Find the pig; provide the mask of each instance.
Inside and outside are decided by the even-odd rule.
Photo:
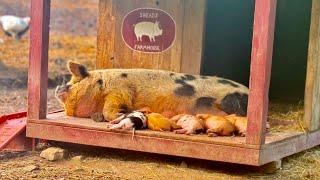
[[[229,136],[233,135],[236,130],[236,127],[229,121],[224,117],[222,116],[216,116],[208,114],[200,114],[196,115],[196,117],[204,121],[205,126],[207,134],[211,136]]]
[[[204,113],[216,115],[224,112],[227,114],[236,114],[240,116],[246,116],[247,109],[248,91],[247,87],[233,81],[214,76],[209,76],[191,75],[162,70],[138,69],[108,69],[88,71],[84,65],[69,61],[68,68],[72,75],[71,80],[66,84],[61,85],[56,88],[55,95],[62,104],[64,108],[66,115],[85,118],[89,118],[96,113],[101,113],[103,117],[107,122],[115,119],[124,113],[128,113],[145,107],[149,107],[151,112],[162,114],[167,114],[168,118],[178,114],[190,114],[192,115]]]
[[[142,41],[142,36],[146,35],[147,36],[149,37],[150,42],[155,42],[155,37],[157,36],[161,36],[163,32],[163,31],[159,26],[159,22],[157,21],[154,22],[156,23],[150,22],[142,21],[144,22],[140,22],[135,25],[134,26],[134,32],[137,39],[137,41]]]
[[[204,126],[203,121],[199,119],[195,116],[186,114],[179,114],[181,115],[177,115],[171,118],[171,120],[179,126],[182,128],[174,131],[174,132],[178,134],[185,134],[189,135],[196,134],[203,132],[204,128]]]

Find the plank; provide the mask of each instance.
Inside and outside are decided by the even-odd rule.
[[[153,137],[174,139],[177,140],[181,140],[198,142],[231,146],[246,147],[246,148],[259,149],[261,146],[253,145],[249,145],[245,143],[245,137],[227,137],[229,136],[223,137],[209,137],[205,134],[201,135],[189,136],[178,134],[171,132],[162,132],[147,130],[142,130],[140,131],[136,131],[136,135],[146,136]],[[86,118],[80,118],[67,116],[62,112],[60,113],[53,113],[48,115],[46,120],[35,120],[29,119],[29,122],[33,123],[42,124],[54,125],[68,127],[79,128],[83,128],[92,130],[107,131],[111,131],[107,127],[107,122],[98,123],[100,122],[95,122],[90,119]],[[290,137],[295,136],[302,133],[269,133],[266,139],[266,143],[272,143],[286,139]],[[113,131],[118,132],[129,134],[133,133],[130,131]]]
[[[12,119],[8,120],[5,122],[0,124],[0,130],[1,134],[0,139],[0,151],[4,149],[10,142],[13,142],[14,138],[18,136],[24,131],[25,131],[26,123],[26,118],[21,118],[17,119]],[[19,145],[19,141],[15,144]]]
[[[305,89],[304,108],[305,113],[304,116],[305,127],[310,131],[313,131],[319,129],[320,123],[320,0],[313,0],[312,3],[311,17],[311,21],[309,39],[308,59],[307,66],[307,73]]]
[[[38,120],[39,124],[33,121],[27,123],[27,137],[37,138],[74,143],[105,147],[109,147],[119,149],[123,149],[163,154],[209,160],[245,164],[257,166],[263,165],[283,158],[302,151],[316,146],[320,144],[320,130],[308,134],[298,133],[295,135],[279,139],[270,143],[262,145],[260,150],[243,147],[226,145],[222,144],[208,143],[193,141],[180,140],[162,137],[153,137],[136,134],[132,140],[132,133],[121,133],[99,130],[77,127],[73,127],[54,124],[48,124]],[[85,137],[86,141],[83,140]]]
[[[185,0],[184,21],[183,34],[182,53],[181,72],[191,74],[200,74],[203,57],[204,50],[204,46],[206,18],[206,14],[207,0],[200,0],[196,1],[190,0]],[[192,22],[194,23],[187,23]]]
[[[117,133],[104,131],[92,130],[80,128],[68,127],[53,125],[32,123],[30,122],[27,127],[27,136],[36,138],[67,142],[81,144],[122,149],[132,150],[136,151],[154,153],[186,157],[209,160],[252,165],[258,165],[258,160],[259,150],[213,144],[208,144],[204,143],[169,139],[165,138],[150,137],[137,135],[136,134],[132,140],[132,134]]]
[[[160,53],[144,53],[136,51],[132,51],[132,60],[129,60],[132,62],[130,67],[137,68],[157,69],[160,67],[158,66]],[[144,7],[153,8],[159,8],[157,4],[158,0],[147,0],[149,1],[141,0],[134,0],[134,9],[139,8],[146,8]]]
[[[320,144],[320,131],[316,131],[308,134],[300,133],[268,133],[266,140],[266,144],[262,145],[263,146],[246,144],[244,137],[218,137],[210,138],[205,135],[190,136],[175,134],[171,132],[159,132],[146,130],[136,131],[133,141],[131,131],[111,131],[107,129],[106,123],[99,123],[86,118],[79,118],[66,116],[61,112],[58,113],[53,113],[48,115],[47,119],[43,120],[29,119],[27,126],[27,136],[30,137],[61,141],[98,146],[132,150],[187,157],[244,164],[256,165],[261,165],[278,160],[282,158],[307,149]],[[228,153],[232,160],[226,158],[223,153]],[[169,149],[165,150],[161,147],[168,147]],[[254,158],[260,158],[257,160]],[[257,157],[256,152],[259,156]]]
[[[48,70],[48,51],[49,33],[50,11],[50,0],[31,0],[31,14],[30,37],[29,62],[28,87],[28,118],[42,119],[46,118],[47,104],[47,92]]]
[[[134,8],[134,2],[132,1],[120,1],[114,0],[114,6],[113,10],[115,17],[115,33],[116,31],[115,37],[114,52],[115,50],[114,57],[114,68],[132,68],[132,51],[125,43],[122,38],[121,31],[123,17]]]
[[[182,51],[182,44],[183,34],[184,28],[183,30],[184,18],[184,0],[177,0],[173,1],[167,0],[163,5],[163,9],[167,12],[174,18],[176,26],[176,37],[174,43],[168,51],[163,52],[163,60],[163,64],[168,63],[170,64],[170,68],[169,70],[177,72],[181,72]]]
[[[115,19],[113,9],[114,5],[113,0],[99,0],[98,22],[97,23],[97,47],[96,68],[98,69],[111,68],[113,67],[114,55],[115,33]]]
[[[255,4],[254,23],[253,32],[251,61],[249,93],[248,108],[248,117],[247,138],[246,140],[248,144],[253,144],[260,145],[265,143],[266,123],[267,119],[268,105],[268,98],[271,70],[273,48],[274,32],[276,10],[276,6],[277,0],[263,1],[265,0],[257,0]]]
[[[285,140],[275,142],[273,143],[262,145],[261,149],[260,156],[259,164],[264,164],[275,161],[294,154],[311,148],[316,146],[320,144],[320,130],[318,130],[313,132],[305,134],[302,134],[284,139]]]

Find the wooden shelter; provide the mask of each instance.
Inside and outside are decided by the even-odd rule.
[[[320,114],[320,62],[319,58],[320,10],[320,0],[313,0],[308,63],[308,69],[305,100],[305,122],[308,132],[278,133],[266,133],[266,126],[268,107],[268,92],[270,80],[276,8],[277,0],[255,0],[255,6],[250,77],[250,87],[248,109],[248,124],[246,137],[220,137],[210,138],[206,136],[184,136],[171,133],[144,131],[138,131],[133,140],[130,133],[109,131],[103,123],[96,123],[89,119],[84,119],[64,116],[64,113],[56,113],[47,115],[47,91],[48,57],[49,24],[50,18],[50,0],[31,0],[31,14],[30,51],[28,92],[28,112],[27,137],[114,148],[202,159],[259,166],[280,160],[285,157],[310,148],[320,144],[320,132],[319,128]],[[126,68],[136,67],[170,69],[175,71],[192,73],[196,74],[200,72],[203,44],[206,0],[166,0],[148,1],[140,0],[130,1],[100,0],[99,6],[97,68],[115,67]],[[176,37],[172,46],[164,51],[153,53],[137,52],[126,45],[120,34],[124,16],[136,9],[145,7],[162,10],[172,15],[176,25]]]

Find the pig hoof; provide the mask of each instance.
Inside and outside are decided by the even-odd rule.
[[[93,113],[95,114],[91,115],[91,119],[96,122],[104,122],[105,121],[104,117],[102,113]]]
[[[219,136],[215,133],[208,133],[208,137],[216,137]]]
[[[179,134],[186,134],[186,130],[182,129],[178,129],[180,130],[174,130],[174,133]]]

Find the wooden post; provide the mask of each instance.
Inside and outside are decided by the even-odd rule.
[[[308,59],[307,66],[307,73],[305,91],[304,108],[305,112],[304,117],[305,122],[305,126],[309,131],[313,131],[319,129],[320,123],[320,0],[313,0],[312,2],[311,21],[309,39]]]
[[[47,92],[48,70],[48,52],[49,32],[50,10],[50,0],[31,0],[31,14],[30,37],[29,62],[28,87],[28,119],[42,119],[46,118],[47,104]]]
[[[252,48],[251,62],[250,77],[250,86],[248,108],[248,123],[246,141],[248,144],[261,145],[265,143],[265,138],[266,126],[268,107],[268,98],[271,70],[273,48],[274,32],[276,10],[276,6],[277,0],[256,0],[255,4],[254,23],[253,31]]]
[[[97,50],[96,65],[96,69],[101,69],[113,67],[114,51],[114,46],[115,26],[116,26],[115,22],[115,18],[113,14],[113,10],[114,6],[113,0],[99,0],[98,22],[97,25]]]
[[[200,74],[204,51],[205,35],[206,14],[207,0],[199,0],[195,3],[191,0],[185,0],[184,22],[184,26],[182,49],[182,53],[181,72],[185,73],[194,74]],[[195,38],[194,34],[197,34],[197,38]],[[191,23],[185,23],[187,22],[193,22]]]

